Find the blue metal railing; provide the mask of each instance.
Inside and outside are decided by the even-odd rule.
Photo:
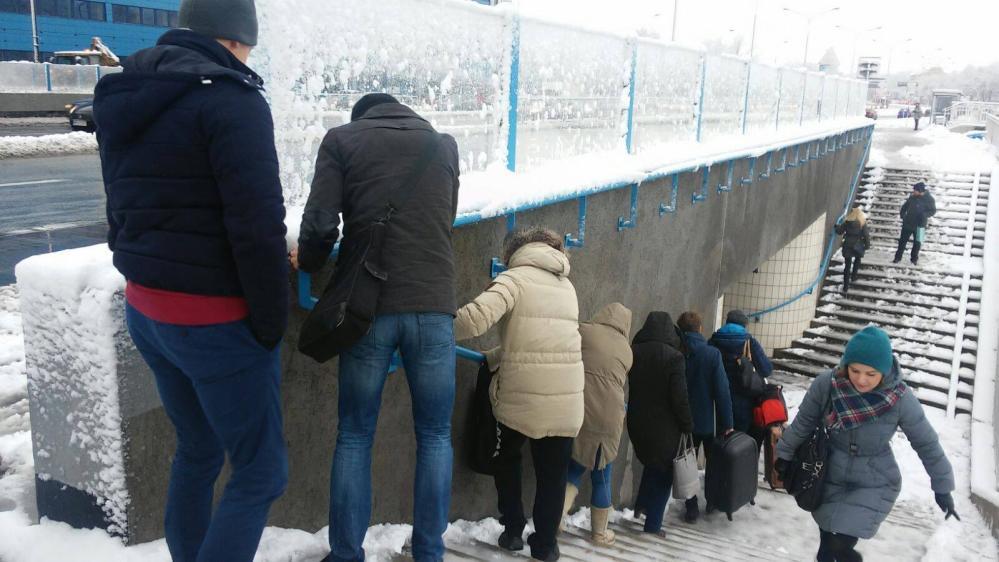
[[[837,236],[835,229],[830,235],[819,273],[813,282],[807,287],[792,297],[783,302],[760,311],[748,314],[749,317],[758,320],[764,316],[784,308],[813,293],[825,277],[834,251]],[[873,135],[873,126],[864,129],[863,133],[866,138],[866,145],[865,150],[858,163],[849,195],[846,200],[842,212],[837,218],[836,223],[840,222],[846,215],[854,198],[862,176],[864,166],[870,153]]]

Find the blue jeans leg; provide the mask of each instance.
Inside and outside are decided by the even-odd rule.
[[[364,561],[363,541],[370,522],[371,510],[371,452],[383,391],[392,355],[397,346],[398,332],[398,318],[394,316],[380,316],[375,319],[369,332],[351,349],[340,355],[338,389],[338,426],[337,439],[331,471],[329,527],[330,561]]]
[[[451,422],[455,393],[455,347],[453,331],[453,319],[450,314],[422,313],[404,315],[400,346],[403,364],[411,394],[415,434],[417,443],[417,462],[414,486],[414,522],[412,542],[414,559],[418,562],[443,560],[444,552],[443,534],[447,527],[450,502],[453,453],[451,438]]]
[[[253,560],[271,503],[284,492],[287,481],[287,456],[282,431],[280,395],[280,349],[266,350],[255,341],[246,322],[193,327],[159,323],[128,307],[125,316],[136,347],[153,370],[165,410],[176,428],[178,444],[171,473],[165,520],[167,543],[174,561]],[[214,515],[210,512],[214,485],[226,451],[234,469]]]
[[[578,489],[581,488],[582,478],[587,469],[582,465],[573,459],[570,462],[568,470],[567,481]]]
[[[608,508],[612,506],[611,484],[612,468],[612,463],[608,463],[603,469],[591,471],[591,485],[592,489],[591,506],[598,508]]]

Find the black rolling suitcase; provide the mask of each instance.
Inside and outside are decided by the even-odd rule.
[[[705,482],[705,494],[708,507],[725,513],[731,522],[733,513],[746,504],[754,502],[757,489],[758,469],[758,451],[756,441],[746,433],[734,432],[727,437],[716,437],[711,446],[711,451],[706,469]]]

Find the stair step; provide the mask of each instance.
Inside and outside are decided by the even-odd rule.
[[[882,291],[896,293],[947,297],[956,299],[960,297],[960,288],[948,286],[934,286],[901,281],[896,281],[890,284],[879,281],[875,278],[867,278],[860,275],[857,280],[850,282],[851,288],[859,288],[869,291]],[[835,290],[840,290],[843,278],[843,273],[831,273],[825,279],[825,286],[829,286]],[[969,293],[969,300],[980,300],[980,292],[974,291],[977,298]]]
[[[920,385],[945,390],[950,387],[950,364],[923,358],[913,358],[912,356],[896,352],[905,379],[915,381]],[[820,343],[807,340],[796,340],[791,347],[776,351],[775,355],[806,360],[824,365],[829,368],[837,366],[841,360],[844,346]],[[959,375],[959,380],[969,379],[973,382],[974,376],[973,371],[969,377],[966,372],[963,377]],[[972,392],[969,384],[963,389],[970,398]]]
[[[884,330],[894,339],[917,341],[921,338],[929,339],[936,346],[946,350],[953,350],[955,342],[953,334],[946,335],[912,328],[900,328],[888,325],[879,326]],[[867,323],[854,323],[831,317],[823,317],[819,316],[811,322],[812,328],[821,328],[826,327],[837,332],[851,335],[867,326]],[[964,343],[968,343],[967,337]]]
[[[902,353],[912,356],[921,356],[932,360],[945,362],[949,365],[953,358],[953,344],[949,347],[940,346],[930,341],[914,340],[892,337],[892,346],[896,353]],[[843,347],[850,339],[855,332],[848,332],[836,331],[830,328],[809,328],[803,333],[806,338],[816,340],[824,340],[828,343],[838,342],[839,347]],[[975,356],[966,357],[962,356],[962,364],[974,368],[976,365]],[[795,346],[802,340],[795,340]]]
[[[875,317],[868,313],[845,310],[826,311],[819,307],[820,318],[833,316],[839,319],[847,319],[867,323],[873,323],[879,327],[887,325],[905,329],[910,328],[918,330],[927,331],[946,336],[953,336],[957,325],[941,321],[906,318],[895,318],[887,316]]]
[[[929,320],[940,320],[953,323],[957,323],[957,311],[952,309],[931,308],[922,306],[906,306],[879,304],[856,299],[851,296],[847,297],[832,293],[828,293],[820,298],[822,310],[827,313],[835,309],[826,308],[831,305],[841,308],[872,312],[880,315],[891,314],[899,316],[914,318],[921,318]],[[977,316],[967,315],[965,319],[966,325],[977,325],[978,320]]]
[[[904,260],[897,263],[893,263],[868,256],[864,259],[860,274],[893,280],[898,279],[909,281],[923,282],[929,284],[944,284],[961,287],[963,280],[963,273],[950,269],[937,269],[927,265],[915,266]],[[981,288],[981,275],[972,275],[971,286],[977,288]],[[842,258],[838,255],[832,258],[831,262],[837,265],[841,271],[844,263]],[[895,248],[891,248],[893,255]]]
[[[823,302],[834,302],[840,298],[848,298],[854,300],[861,299],[867,301],[882,301],[899,303],[903,305],[922,306],[930,306],[954,311],[958,311],[960,306],[960,300],[954,297],[942,296],[938,298],[933,298],[926,295],[915,295],[900,291],[880,292],[864,290],[851,284],[850,292],[845,295],[839,286],[824,288],[822,296],[827,296],[831,298]],[[968,302],[967,310],[977,311],[979,307],[978,303]]]

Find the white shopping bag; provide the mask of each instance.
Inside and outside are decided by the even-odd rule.
[[[700,486],[696,450],[693,444],[693,437],[689,434],[683,434],[673,464],[673,484],[672,497],[677,499],[686,500],[698,494]]]

